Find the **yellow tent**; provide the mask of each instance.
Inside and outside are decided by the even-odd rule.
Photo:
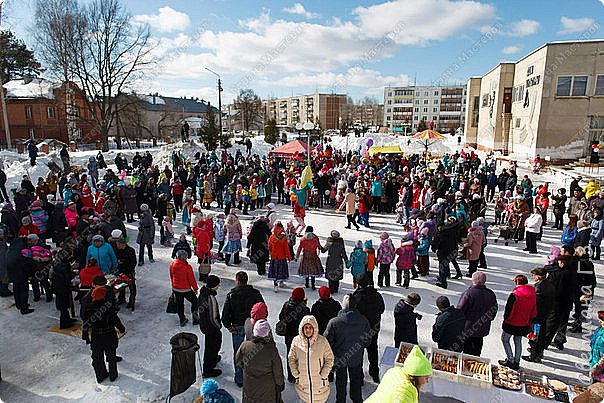
[[[369,150],[369,155],[373,157],[376,154],[401,154],[403,153],[399,145],[393,145],[389,146],[378,146],[370,147]]]

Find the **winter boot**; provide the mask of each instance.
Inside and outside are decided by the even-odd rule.
[[[305,288],[309,288],[309,277],[306,277],[305,280]]]
[[[8,284],[9,283],[0,283],[0,297],[9,297],[13,295],[13,292],[9,289]]]

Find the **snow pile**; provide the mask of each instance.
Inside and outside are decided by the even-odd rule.
[[[27,83],[23,80],[13,80],[5,84],[4,87],[6,89],[8,98],[43,98],[54,99],[54,95],[53,91],[57,86],[57,85],[49,81],[42,79],[34,79]]]

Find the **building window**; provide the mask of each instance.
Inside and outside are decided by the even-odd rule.
[[[576,76],[573,78],[572,95],[575,96],[585,96],[587,92],[587,90],[588,76]]]
[[[34,139],[35,137],[35,129],[33,128],[29,128],[29,137],[30,139]]]
[[[391,108],[387,108],[387,113],[390,113],[391,112]]]
[[[438,108],[433,108],[433,112],[436,113],[438,110]]]
[[[26,105],[25,108],[26,119],[33,119],[33,110],[31,105]]]
[[[420,96],[420,92],[418,91],[416,91],[415,94],[415,96]]]
[[[436,104],[438,104],[438,99],[434,99],[433,103]]]
[[[392,96],[392,92],[388,92],[388,96],[391,97]]]
[[[423,108],[423,112],[426,113],[428,112],[428,108]]]
[[[419,100],[415,100],[415,104],[418,105],[420,104],[420,101]]]
[[[392,101],[390,100],[388,100],[387,104],[390,105],[392,104]]]
[[[515,128],[519,128],[521,123],[521,119],[520,118],[516,118],[515,123]]]
[[[425,91],[424,94],[425,97],[428,97],[429,96],[429,92],[427,91]]]
[[[418,116],[414,116],[414,120],[417,121],[419,120],[419,117]],[[416,127],[415,124],[414,127]]]
[[[596,81],[595,90],[594,95],[604,95],[604,75],[598,75]]]
[[[417,107],[415,107],[414,110],[415,113],[418,113],[419,112],[419,108]]]
[[[434,96],[438,96],[439,95],[439,91],[434,91]]]
[[[425,105],[429,103],[429,100],[427,99],[425,99],[423,103],[425,104]]]
[[[586,94],[588,80],[588,76],[559,76],[557,82],[557,87],[556,96],[585,96]]]
[[[391,117],[389,116],[387,116],[386,120],[389,121],[391,120]]]
[[[487,107],[489,102],[489,96],[488,94],[484,94],[482,97],[482,107]]]
[[[47,116],[50,120],[51,119],[55,118],[55,111],[53,107],[47,107]]]
[[[437,121],[438,119],[438,117],[436,116],[432,116],[432,121]]]
[[[529,76],[533,74],[534,70],[534,66],[529,66],[527,69],[527,76]]]

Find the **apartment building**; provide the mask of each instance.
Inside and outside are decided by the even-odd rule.
[[[420,121],[424,120],[428,124],[433,121],[434,129],[443,132],[448,132],[462,128],[465,120],[466,96],[466,86],[446,85],[448,86],[419,86],[385,87],[384,92],[384,119],[383,123],[387,128],[389,132],[400,132],[411,133],[417,130]]]
[[[279,126],[285,126],[293,128],[298,123],[315,122],[319,121],[323,130],[328,130],[339,129],[340,113],[341,106],[348,103],[348,98],[346,94],[327,94],[315,93],[315,94],[296,96],[267,100],[263,101],[263,105],[265,121],[274,118]]]
[[[384,117],[384,105],[376,104],[360,104],[346,103],[341,105],[340,110],[340,114],[342,121],[342,123],[348,126],[378,127],[383,125]]]

